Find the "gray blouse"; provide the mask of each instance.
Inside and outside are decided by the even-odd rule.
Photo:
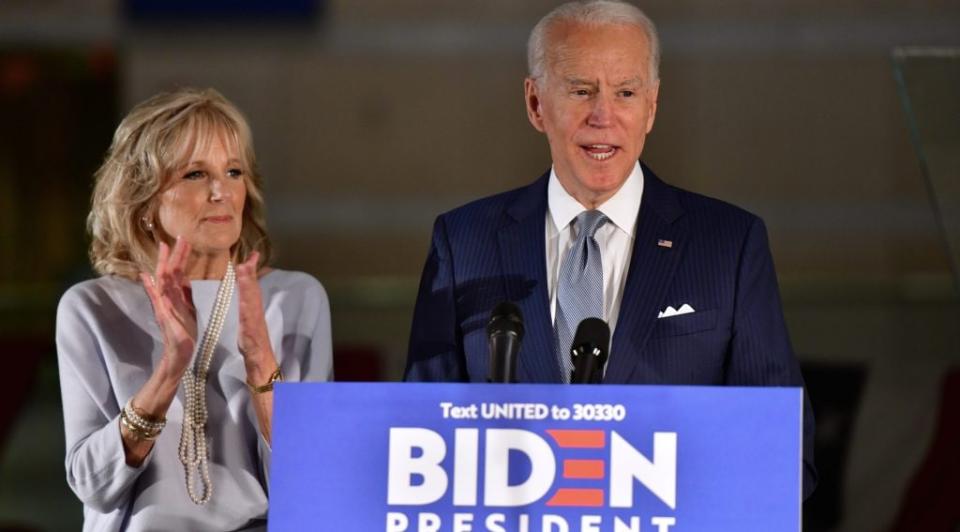
[[[126,465],[119,425],[119,411],[146,382],[162,354],[162,341],[149,299],[140,283],[113,276],[105,276],[74,285],[62,296],[57,313],[56,336],[66,435],[66,470],[68,484],[84,504],[84,531],[151,530],[265,530],[268,499],[267,481],[272,450],[261,435],[245,379],[247,375],[237,345],[238,313],[236,290],[210,368],[207,385],[209,470],[213,488],[212,499],[204,506],[195,505],[187,494],[184,468],[177,455],[183,415],[183,391],[181,387],[166,415],[167,424],[143,464],[137,468]],[[304,273],[273,270],[260,279],[270,339],[285,381],[323,381],[333,379],[329,301],[319,281]],[[198,330],[202,336],[210,317],[219,281],[192,281],[193,296],[198,315]]]

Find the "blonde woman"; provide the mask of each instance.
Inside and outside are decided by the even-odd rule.
[[[58,307],[56,335],[66,434],[66,471],[69,485],[84,504],[84,530],[253,530],[265,528],[274,382],[332,379],[329,303],[322,286],[308,274],[268,268],[271,247],[265,230],[261,186],[249,126],[238,109],[214,90],[184,89],[155,96],[135,107],[119,125],[106,158],[97,174],[88,223],[91,261],[101,277],[75,285],[65,293]]]

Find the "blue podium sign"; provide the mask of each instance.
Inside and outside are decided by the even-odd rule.
[[[721,531],[800,531],[802,389],[665,386],[348,383],[285,383],[276,385],[270,493],[269,529],[275,531],[333,530],[338,531],[654,532]]]

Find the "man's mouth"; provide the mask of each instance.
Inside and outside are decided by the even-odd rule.
[[[590,144],[581,146],[581,147],[587,154],[591,158],[597,161],[603,161],[608,159],[614,155],[618,149],[616,146],[605,144]]]

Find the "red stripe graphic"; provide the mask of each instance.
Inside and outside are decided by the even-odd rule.
[[[558,490],[554,495],[546,504],[548,506],[569,506],[592,507],[599,507],[603,506],[604,493],[602,489],[576,489],[564,488]]]
[[[572,479],[604,479],[604,468],[605,462],[602,460],[582,460],[568,459],[563,461],[563,478]]]
[[[560,447],[567,448],[603,448],[605,445],[605,432],[600,430],[570,430],[550,429],[546,431],[557,443]]]

